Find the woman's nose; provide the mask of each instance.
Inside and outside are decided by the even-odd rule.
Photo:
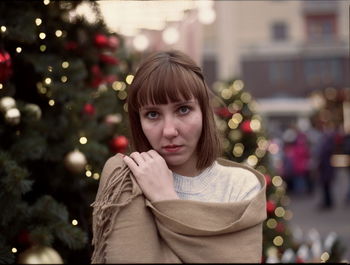
[[[171,117],[166,117],[164,120],[163,135],[168,138],[171,138],[177,136],[179,134],[178,131],[176,120],[175,118]]]

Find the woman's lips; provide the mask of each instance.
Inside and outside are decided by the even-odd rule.
[[[180,151],[182,147],[182,145],[167,145],[169,146],[165,146],[164,145],[163,150],[165,150],[166,152],[173,153]]]

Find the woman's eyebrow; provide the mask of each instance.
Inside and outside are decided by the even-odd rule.
[[[156,105],[148,105],[140,107],[140,110],[153,110],[158,108],[158,106]]]
[[[187,101],[183,101],[177,102],[173,105],[177,106],[187,104],[194,104],[195,102],[195,100],[189,100]]]

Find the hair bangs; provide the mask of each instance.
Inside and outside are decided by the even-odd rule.
[[[149,75],[143,82],[137,95],[138,107],[149,105],[166,104],[170,102],[177,102],[185,100],[189,100],[192,98],[196,98],[200,97],[201,91],[202,81],[195,73],[176,64],[172,63],[158,67],[153,71]]]

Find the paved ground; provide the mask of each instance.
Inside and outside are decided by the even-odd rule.
[[[335,207],[329,210],[319,211],[318,206],[321,200],[321,190],[317,187],[313,195],[307,196],[290,195],[291,201],[289,208],[293,213],[293,217],[290,221],[290,225],[292,228],[299,227],[303,232],[305,236],[311,228],[315,228],[320,234],[323,239],[331,232],[334,231],[342,238],[342,242],[348,247],[343,258],[348,262],[350,262],[350,203],[345,205],[344,200],[347,189],[350,185],[350,177],[344,169],[338,168],[333,189],[335,201]]]

